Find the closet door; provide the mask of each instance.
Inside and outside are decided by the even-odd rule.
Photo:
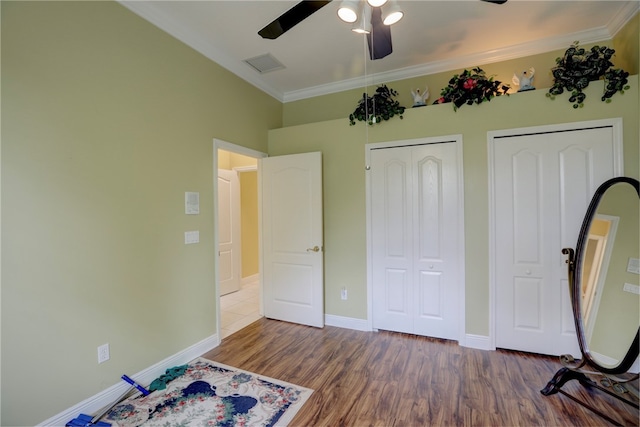
[[[413,208],[413,182],[411,149],[406,147],[374,150],[371,154],[372,250],[373,276],[373,328],[413,333],[413,302],[414,297],[413,280],[413,226],[412,222]]]
[[[461,229],[458,225],[459,195],[457,147],[455,143],[438,143],[372,150],[371,165],[373,296],[373,328],[404,332],[449,339],[458,339],[459,302],[458,255],[458,245]]]
[[[580,355],[577,342],[568,288],[565,256],[560,252],[563,247],[575,247],[580,226],[590,200],[598,185],[614,175],[614,155],[612,127],[596,128],[501,137],[493,139],[493,225],[495,288],[495,330],[496,347],[554,355],[565,354]]]

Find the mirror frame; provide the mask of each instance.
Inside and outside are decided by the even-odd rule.
[[[628,371],[637,359],[639,354],[640,336],[640,326],[630,347],[621,362],[616,367],[608,367],[600,365],[593,357],[590,352],[585,333],[584,324],[582,316],[581,287],[582,279],[581,274],[583,261],[590,225],[595,215],[600,201],[607,190],[615,184],[626,183],[630,185],[634,188],[640,200],[640,188],[639,181],[633,178],[625,177],[616,177],[606,181],[598,187],[591,201],[584,218],[576,246],[575,256],[573,262],[572,274],[569,275],[571,286],[571,297],[577,336],[580,349],[585,360],[591,365],[601,372],[609,374],[622,374]],[[568,262],[571,264],[571,254]]]

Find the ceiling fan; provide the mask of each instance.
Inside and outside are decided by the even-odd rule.
[[[257,32],[262,38],[271,39],[276,39],[289,30],[331,2],[331,0],[313,1],[305,0],[300,2]],[[383,22],[382,7],[370,7],[371,12],[370,19],[370,29],[359,31],[353,30],[367,35],[370,58],[372,60],[381,59],[392,53],[391,30],[390,25]],[[504,4],[508,0],[480,0],[482,1],[497,4]],[[359,3],[356,1],[350,3]]]

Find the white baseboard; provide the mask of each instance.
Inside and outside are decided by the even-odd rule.
[[[154,380],[166,372],[169,368],[185,364],[191,361],[216,347],[220,345],[220,340],[217,334],[211,336],[136,374],[130,375],[135,381],[142,385],[150,384]],[[98,412],[99,410],[112,403],[126,391],[130,386],[122,381],[60,413],[42,422],[37,426],[65,426],[66,423],[75,418],[81,413],[90,415]]]
[[[491,344],[490,338],[487,336],[483,336],[470,334],[466,334],[464,343],[460,343],[462,346],[476,349],[485,350],[497,350]]]
[[[367,320],[333,315],[325,314],[325,325],[361,331],[370,331],[374,330],[370,326]],[[483,336],[470,334],[466,334],[464,338],[464,342],[459,342],[460,346],[484,350],[497,350],[491,344],[491,339],[487,336]]]
[[[362,331],[371,331],[372,329],[369,325],[367,320],[353,318],[334,315],[325,314],[325,323],[326,325]]]
[[[255,274],[250,276],[244,277],[241,278],[241,286],[242,286],[259,282],[259,274]]]

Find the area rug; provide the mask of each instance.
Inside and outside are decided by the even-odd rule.
[[[131,398],[114,407],[103,420],[115,427],[152,426],[218,426],[222,427],[241,426],[285,426],[289,423],[311,394],[313,390],[255,374],[202,358],[198,358],[190,363],[183,375],[169,382],[166,389],[156,391],[144,397]]]

